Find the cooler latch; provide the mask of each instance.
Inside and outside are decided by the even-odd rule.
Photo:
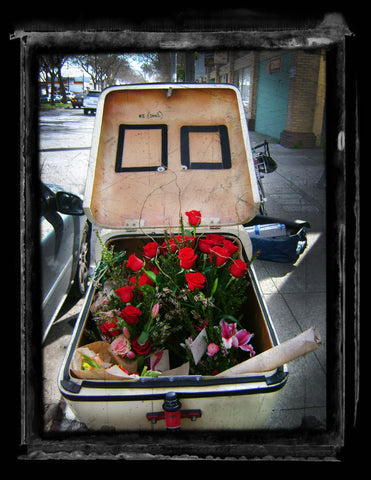
[[[201,417],[202,413],[200,409],[195,409],[181,410],[181,403],[177,397],[177,394],[174,392],[168,392],[165,397],[165,400],[162,406],[164,411],[158,412],[150,412],[146,414],[147,419],[153,424],[157,423],[157,421],[165,419],[166,428],[169,430],[173,430],[180,429],[181,418],[189,418],[194,421]]]

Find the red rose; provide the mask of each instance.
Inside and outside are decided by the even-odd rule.
[[[128,286],[124,286],[116,290],[115,291],[118,296],[119,296],[123,303],[128,303],[132,300],[133,296],[132,288]]]
[[[188,286],[189,289],[193,292],[196,288],[199,289],[203,289],[205,285],[204,284],[206,280],[206,279],[204,275],[198,272],[190,272],[186,274],[186,279]]]
[[[214,246],[210,251],[210,261],[212,264],[214,255],[216,256],[216,266],[222,266],[227,260],[229,256],[229,254],[228,250],[222,247],[218,246]]]
[[[143,247],[144,256],[150,259],[155,257],[157,253],[158,249],[158,243],[156,242],[151,242],[147,244]]]
[[[216,234],[209,234],[206,236],[206,240],[212,242],[213,246],[217,245],[222,246],[226,240],[224,236]]]
[[[138,323],[139,321],[139,317],[142,313],[143,312],[139,309],[131,305],[127,305],[121,312],[121,316],[125,321],[128,325],[133,325]]]
[[[173,238],[170,238],[169,240],[170,252],[171,253],[173,254],[178,248],[178,246]],[[168,252],[168,246],[166,242],[167,241],[164,241],[160,248],[161,253],[165,256]]]
[[[154,284],[152,280],[150,279],[146,273],[143,273],[139,278],[138,287],[139,287],[143,285],[148,285],[153,286]]]
[[[106,320],[104,324],[100,326],[100,329],[103,334],[107,336],[114,337],[118,336],[121,332],[121,330],[120,330],[116,319],[108,319],[110,320]]]
[[[200,249],[203,253],[210,253],[210,250],[214,245],[212,241],[205,239],[200,239],[198,244]]]
[[[234,262],[230,267],[230,271],[233,276],[237,278],[239,278],[245,275],[247,271],[247,264],[243,261],[239,259],[238,259],[234,261]]]
[[[195,255],[194,250],[191,248],[186,247],[182,249],[180,249],[178,254],[180,261],[180,267],[184,269],[190,269],[193,265],[193,264],[197,257],[197,255]]]
[[[129,284],[130,284],[133,286],[129,288],[134,288],[134,287],[136,283],[136,276],[134,275],[130,277],[129,278]]]
[[[132,340],[131,345],[132,350],[137,354],[140,355],[145,355],[149,353],[150,349],[150,343],[148,339],[144,344],[145,345],[140,345],[138,342],[138,338]]]
[[[229,240],[225,240],[223,244],[223,248],[225,248],[228,252],[230,257],[231,256],[237,251],[238,251],[238,246],[234,244]]]
[[[187,215],[189,224],[192,226],[199,226],[201,222],[201,212],[196,210],[192,210],[184,213]]]
[[[184,247],[191,247],[193,248],[195,244],[196,237],[184,235]],[[182,235],[179,235],[174,238],[179,242],[179,244],[183,245],[183,239]]]
[[[141,270],[144,264],[145,263],[134,254],[133,254],[129,256],[126,267],[129,268],[133,271],[135,272]]]
[[[148,285],[153,286],[154,284],[152,280],[150,279],[146,273],[143,273],[143,274],[139,276],[138,283],[137,287],[141,287],[143,285]],[[130,288],[134,289],[136,284],[136,276],[132,276],[130,277],[129,278],[129,284],[133,285]],[[139,291],[139,293],[143,293],[141,292]]]

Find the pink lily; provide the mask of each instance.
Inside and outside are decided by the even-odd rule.
[[[235,334],[237,332],[236,327],[236,323],[228,324],[224,319],[220,321],[220,325],[222,329],[222,338],[223,344],[225,348],[230,349],[232,346],[232,338]]]
[[[222,340],[223,344],[226,349],[230,349],[232,346],[236,348],[240,348],[245,351],[249,351],[252,357],[255,353],[251,345],[248,345],[249,342],[254,335],[254,334],[248,332],[245,329],[237,330],[237,324],[233,323],[229,324],[223,319],[220,323],[222,330]]]

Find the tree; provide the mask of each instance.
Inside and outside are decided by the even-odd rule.
[[[127,61],[123,55],[111,54],[92,54],[94,55],[84,54],[86,55],[81,55],[71,58],[72,62],[81,67],[90,77],[95,89],[102,89],[108,86],[115,84],[120,71],[124,68],[128,66]]]
[[[167,82],[173,81],[176,70],[176,53],[168,51],[162,51],[158,52],[129,53],[121,54],[86,54],[73,57],[68,57],[71,63],[82,68],[90,77],[95,89],[102,89],[110,85],[114,85],[118,82],[123,83],[135,83],[152,81]],[[194,70],[192,78],[192,71],[188,81],[194,81]],[[192,52],[189,57],[194,58],[194,54]]]
[[[51,105],[55,105],[55,80],[57,73],[56,67],[55,66],[55,62],[54,55],[43,55],[40,59],[40,68],[45,72],[46,82],[47,94],[48,92],[48,76],[50,76],[51,89],[50,102]]]
[[[169,52],[158,52],[157,75],[157,77],[158,81],[167,82],[171,82],[172,78],[171,65],[171,53]]]
[[[55,106],[55,92],[56,94],[55,81],[57,77],[61,93],[63,98],[63,102],[66,103],[67,102],[65,90],[63,80],[61,73],[61,69],[68,57],[57,54],[49,54],[47,55],[42,55],[40,58],[40,72],[42,72],[45,77],[47,90],[48,90],[48,76],[50,76],[51,85],[51,89],[50,104]]]
[[[144,78],[152,78],[156,81],[165,82],[169,82],[172,80],[171,61],[171,52],[145,52],[147,53],[135,54],[126,54],[139,65],[142,72]]]
[[[58,56],[57,54],[57,66],[58,64],[57,71],[57,75],[60,88],[60,93],[62,96],[62,101],[63,103],[67,103],[66,91],[65,90],[62,74],[61,75],[61,70],[64,64],[68,58],[67,56]]]

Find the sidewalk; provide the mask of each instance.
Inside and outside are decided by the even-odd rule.
[[[268,215],[291,220],[299,219],[308,221],[312,227],[307,230],[307,248],[294,265],[258,260],[253,264],[276,329],[280,343],[293,337],[312,326],[317,326],[321,336],[323,344],[320,349],[289,364],[289,379],[283,390],[266,426],[270,429],[313,428],[326,428],[326,231],[325,227],[326,195],[324,174],[325,168],[324,154],[322,149],[287,149],[276,143],[275,140],[255,132],[250,132],[251,147],[260,143],[266,138],[269,143],[270,153],[279,166],[275,172],[265,175],[263,183],[267,199],[266,204]]]
[[[271,430],[304,428],[313,429],[324,429],[326,425],[326,273],[325,190],[323,176],[325,165],[322,149],[288,149],[281,146],[273,139],[255,132],[250,132],[250,139],[252,147],[266,138],[270,145],[270,153],[279,166],[275,172],[265,175],[263,183],[267,199],[268,216],[275,216],[289,220],[303,219],[309,222],[311,227],[307,232],[308,246],[295,265],[256,260],[254,266],[280,342],[293,337],[316,324],[322,338],[323,346],[318,350],[289,364],[289,377],[270,416],[266,428]],[[82,305],[82,300],[73,305],[61,315],[51,330],[43,350],[44,356],[44,402],[45,430],[50,431],[75,431],[84,429],[65,406],[57,387],[57,376],[76,320]]]

